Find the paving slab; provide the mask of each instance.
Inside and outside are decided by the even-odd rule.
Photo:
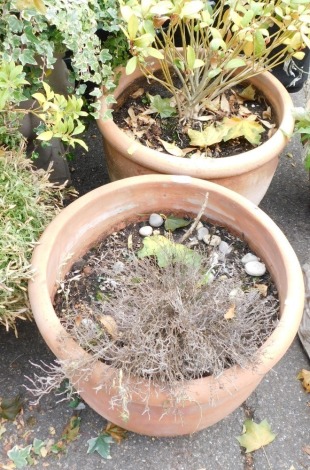
[[[70,444],[63,454],[39,459],[35,466],[23,467],[30,469],[51,469],[90,470],[103,469],[111,470],[218,470],[310,470],[310,457],[304,449],[310,445],[310,395],[305,393],[296,377],[300,369],[310,369],[310,362],[297,337],[286,355],[264,379],[246,403],[228,417],[212,427],[193,435],[175,438],[152,438],[129,433],[123,443],[111,445],[111,460],[104,460],[97,454],[87,454],[88,440],[98,435],[106,425],[106,421],[88,407],[81,411],[80,437]],[[24,446],[31,443],[35,437],[44,440],[48,438],[57,440],[73,412],[66,402],[57,403],[57,399],[53,393],[43,397],[39,405],[33,407],[30,403],[33,398],[23,386],[26,382],[25,375],[31,376],[36,370],[32,364],[41,360],[47,363],[53,360],[53,355],[46,347],[34,323],[22,322],[18,325],[19,338],[0,329],[0,396],[5,397],[21,393],[24,401],[23,411],[14,423],[6,422],[0,445],[0,469],[8,462],[7,451],[16,443]],[[301,264],[310,261],[310,192],[308,176],[302,164],[302,147],[295,137],[281,157],[279,168],[265,197],[260,206],[283,230],[296,252]],[[91,125],[86,134],[90,152],[79,151],[74,161],[70,162],[73,183],[82,194],[108,181],[103,155],[102,142],[95,125]],[[250,410],[256,422],[267,419],[277,436],[273,443],[247,457],[235,437],[241,434],[243,422]],[[292,96],[297,106],[304,102],[303,92]]]

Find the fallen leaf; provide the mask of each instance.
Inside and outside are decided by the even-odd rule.
[[[109,434],[119,445],[126,436],[127,432],[128,431],[118,426],[111,422],[109,422],[106,427],[105,429],[105,433]]]
[[[254,284],[254,287],[260,292],[262,296],[266,297],[267,295],[268,290],[268,286],[263,284]]]
[[[274,440],[276,436],[271,430],[269,423],[265,420],[258,424],[248,418],[244,423],[244,427],[245,431],[242,435],[237,437],[237,439],[242,447],[245,447],[245,453],[252,452],[259,449],[264,446],[268,445],[270,443]]]
[[[107,433],[103,433],[98,436],[99,437],[93,438],[88,440],[88,448],[87,453],[92,453],[97,452],[102,457],[106,459],[111,459],[110,450],[110,444],[113,443],[113,438],[109,435]]]
[[[159,139],[163,146],[166,151],[170,154],[174,156],[180,157],[184,157],[183,152],[179,147],[174,144],[161,139]]]
[[[220,105],[221,110],[227,113],[229,113],[231,112],[230,105],[225,95],[226,94],[222,94],[221,98]]]
[[[302,369],[297,376],[297,379],[302,381],[302,384],[307,393],[310,393],[310,371],[303,369]]]
[[[115,340],[118,338],[118,330],[117,325],[115,320],[112,316],[108,315],[103,315],[99,317],[99,320],[100,322],[111,337]]]
[[[251,85],[249,85],[243,90],[239,93],[237,94],[243,98],[248,101],[253,101],[256,99],[255,94],[256,96],[256,91],[254,87]]]
[[[191,221],[181,218],[174,217],[172,216],[168,216],[165,220],[165,224],[164,226],[166,231],[170,231],[172,232],[179,228],[185,227],[189,225],[191,222]]]
[[[128,237],[127,244],[128,249],[132,249],[133,247],[133,240],[132,235],[131,233]]]
[[[308,455],[310,455],[310,445],[308,445],[302,448],[303,452],[304,452]]]
[[[2,418],[13,421],[21,410],[22,408],[22,402],[21,397],[22,396],[18,395],[17,396],[10,398],[2,398],[0,404],[0,418]]]
[[[251,115],[247,118],[242,118],[235,116],[230,118],[224,118],[221,127],[225,128],[226,131],[223,140],[225,141],[243,136],[247,140],[253,145],[258,145],[260,142],[260,135],[264,130],[263,126],[251,119]]]
[[[1,439],[3,435],[6,431],[6,430],[5,426],[1,423],[0,424],[0,439]]]
[[[229,319],[231,319],[235,317],[235,305],[231,305],[233,306],[230,306],[226,313],[225,312],[224,318],[228,320]]]
[[[272,113],[271,108],[269,105],[266,110],[263,111],[262,116],[265,119],[271,119]]]
[[[27,466],[28,462],[27,458],[29,457],[32,446],[33,445],[28,445],[27,447],[23,448],[16,445],[12,448],[12,449],[7,452],[8,457],[13,461],[17,469],[18,468],[22,468]]]
[[[138,88],[136,91],[131,94],[131,97],[135,99],[143,95],[144,93],[144,88]]]

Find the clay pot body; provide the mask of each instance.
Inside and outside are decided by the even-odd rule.
[[[233,156],[222,158],[211,158],[195,160],[173,156],[144,146],[131,138],[110,119],[104,121],[98,118],[97,123],[103,138],[104,153],[111,181],[133,176],[156,173],[163,174],[177,174],[190,176],[211,181],[233,190],[246,197],[256,204],[260,203],[268,188],[277,167],[279,156],[288,142],[288,137],[293,133],[294,123],[291,111],[293,107],[292,101],[289,94],[279,81],[266,71],[250,80],[253,85],[262,91],[273,108],[278,124],[278,129],[270,139],[255,149]],[[141,72],[137,70],[127,77],[123,69],[119,84],[114,93],[119,106],[128,94],[132,93],[136,81],[142,77]],[[101,100],[101,111],[105,111],[107,107],[104,96]],[[159,67],[155,59],[154,69]]]
[[[187,389],[188,399],[181,403],[176,413],[163,414],[169,397],[163,393],[155,393],[152,389],[148,405],[150,412],[142,414],[146,407],[138,394],[128,403],[129,421],[124,422],[121,417],[122,410],[117,406],[112,409],[110,405],[111,395],[98,386],[109,372],[105,364],[98,362],[87,381],[77,374],[74,380],[84,400],[96,411],[110,421],[137,433],[156,436],[172,436],[192,433],[216,423],[237,408],[251,393],[270,369],[279,361],[289,347],[295,336],[302,316],[304,292],[303,279],[299,263],[293,250],[286,238],[272,220],[252,203],[234,192],[213,183],[184,176],[146,175],[111,183],[92,191],[74,202],[62,211],[46,229],[34,251],[32,262],[35,274],[29,285],[29,296],[35,321],[48,346],[59,359],[76,358],[86,354],[75,341],[66,334],[54,310],[52,302],[58,282],[76,261],[102,238],[141,218],[141,213],[146,214],[154,212],[195,215],[199,212],[207,191],[210,195],[204,217],[226,227],[246,240],[252,249],[266,264],[277,286],[281,308],[281,320],[272,334],[259,350],[259,364],[255,370],[246,370],[235,366],[227,370],[217,379],[210,377],[189,381]]]

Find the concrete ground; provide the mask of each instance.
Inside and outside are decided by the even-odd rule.
[[[152,438],[129,433],[121,443],[111,445],[111,460],[105,460],[97,454],[87,454],[88,440],[97,436],[106,427],[106,421],[88,407],[80,412],[80,432],[78,438],[66,446],[65,453],[38,458],[35,466],[29,465],[23,468],[80,470],[84,469],[129,470],[270,470],[310,470],[310,395],[306,394],[296,376],[301,369],[310,369],[309,359],[306,355],[297,337],[286,355],[280,362],[265,378],[246,403],[225,419],[210,428],[190,436],[174,438]],[[23,411],[14,422],[0,422],[0,469],[13,469],[6,452],[16,444],[24,447],[32,443],[34,438],[44,440],[51,439],[58,440],[73,412],[66,402],[58,403],[54,393],[44,397],[37,407],[30,406],[31,396],[24,388],[25,376],[33,374],[34,368],[30,362],[51,361],[53,357],[42,340],[34,323],[22,322],[19,326],[19,339],[15,338],[13,333],[0,330],[0,397],[12,397],[21,392],[23,399]],[[301,263],[310,261],[310,191],[308,177],[301,160],[302,148],[295,137],[281,157],[280,164],[272,183],[260,206],[281,228],[294,248]],[[88,155],[79,154],[71,164],[73,181],[85,191],[93,189],[93,175],[102,175],[100,185],[108,181],[101,155],[102,151],[101,140],[95,126],[91,126],[87,135],[90,148]],[[249,455],[245,455],[236,438],[242,433],[242,426],[249,409],[257,423],[266,418],[277,437],[271,444]],[[303,94],[292,95],[297,105],[304,101]]]

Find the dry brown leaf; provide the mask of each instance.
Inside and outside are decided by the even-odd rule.
[[[104,431],[113,437],[114,441],[115,440],[119,445],[126,436],[127,432],[128,431],[111,422],[108,422],[108,423]]]
[[[262,296],[266,297],[267,295],[268,290],[268,286],[264,284],[254,284],[254,287],[259,291]]]
[[[117,325],[113,317],[109,315],[103,315],[99,317],[99,320],[102,325],[111,337],[115,340],[118,338],[118,330]]]
[[[143,95],[144,93],[144,88],[138,88],[136,91],[131,94],[131,97],[135,99]]]
[[[298,373],[297,379],[302,381],[302,384],[304,388],[307,393],[310,393],[310,371],[303,369]]]
[[[199,121],[203,122],[206,122],[214,119],[214,116],[212,115],[209,115],[205,116],[198,116],[193,119]]]
[[[223,95],[222,93],[221,98],[221,102],[220,106],[221,110],[227,113],[229,113],[231,112],[230,105],[224,93]]]
[[[268,121],[267,120],[259,119],[262,124],[269,129],[271,129],[275,127],[275,124]]]
[[[239,113],[242,115],[246,115],[246,116],[250,114],[252,114],[250,110],[246,107],[242,105],[240,105],[239,108]]]
[[[131,233],[128,237],[127,244],[128,249],[132,249],[133,247],[133,240],[132,235]]]
[[[310,455],[310,445],[308,445],[302,448],[303,452],[304,452],[309,455]]]
[[[262,116],[265,119],[271,119],[272,114],[271,109],[271,108],[269,105],[266,110],[263,111]]]
[[[235,304],[231,305],[227,311],[224,316],[224,318],[228,320],[229,319],[231,319],[235,317]]]

